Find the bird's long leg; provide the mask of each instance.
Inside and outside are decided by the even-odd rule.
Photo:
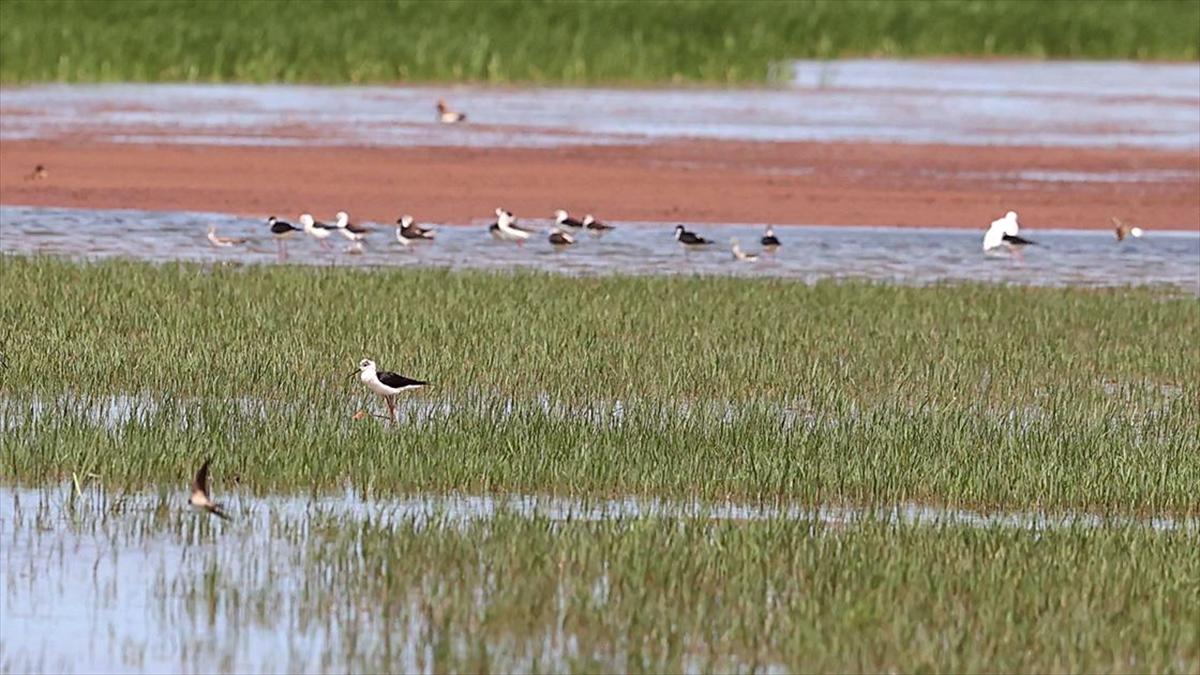
[[[393,396],[385,396],[385,400],[388,406],[391,419],[394,424],[397,420],[397,414]]]
[[[278,261],[282,262],[286,260],[286,253],[285,242],[281,239],[276,238],[277,246],[277,253]]]

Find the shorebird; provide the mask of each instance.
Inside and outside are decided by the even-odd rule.
[[[596,220],[591,214],[586,214],[582,222],[583,227],[587,230],[599,234],[616,228],[615,227]]]
[[[437,106],[438,118],[441,123],[446,124],[453,124],[462,122],[466,120],[466,114],[454,110],[447,105],[443,99],[438,99]]]
[[[489,227],[489,233],[496,239],[507,241],[514,241],[520,244],[532,235],[533,231],[522,228],[516,225],[516,218],[513,213],[499,207],[495,211],[498,220]]]
[[[237,245],[246,243],[248,240],[245,238],[234,238],[224,237],[217,235],[215,225],[210,225],[208,229],[207,237],[211,244],[216,247],[231,247]]]
[[[687,230],[681,223],[675,227],[674,233],[675,239],[686,247],[702,246],[711,244],[711,241],[692,232]]]
[[[584,223],[578,220],[569,217],[568,212],[562,209],[555,210],[555,224],[560,227],[569,227],[575,229],[583,228]]]
[[[737,239],[735,238],[731,238],[731,250],[735,260],[745,262],[752,262],[757,261],[759,256],[756,254],[747,253],[742,250]]]
[[[348,239],[354,242],[359,243],[371,232],[370,228],[349,222],[348,213],[341,211],[336,214],[336,218],[334,227],[339,231]]]
[[[31,173],[26,175],[24,180],[46,180],[49,176],[48,171],[44,165],[38,164]]]
[[[1116,238],[1119,243],[1127,237],[1140,238],[1144,233],[1140,227],[1134,226],[1124,222],[1120,218],[1113,217],[1111,219],[1114,225]]]
[[[1017,213],[1013,211],[1008,211],[1003,218],[993,221],[985,234],[982,245],[983,251],[988,252],[1003,248],[1010,251],[1016,251],[1025,246],[1035,244],[1035,242],[1019,236],[1019,226]]]
[[[272,216],[267,219],[267,224],[272,234],[276,240],[279,259],[282,260],[286,259],[286,249],[285,240],[301,230],[290,223],[278,220],[276,217]]]
[[[300,216],[299,220],[305,232],[316,239],[324,248],[329,249],[329,244],[325,241],[331,234],[335,227],[314,220],[311,214],[305,213]]]
[[[555,247],[560,249],[575,244],[575,238],[557,226],[551,229],[548,239],[550,244]]]
[[[378,371],[376,365],[373,361],[364,358],[359,364],[358,369],[349,375],[352,377],[357,375],[362,383],[371,391],[383,397],[388,406],[391,419],[394,423],[397,417],[394,397],[402,391],[417,389],[425,386],[429,382],[412,379],[390,371]]]
[[[781,242],[775,235],[771,226],[767,226],[764,234],[760,241],[760,245],[769,250],[774,250],[781,246]]]
[[[415,224],[414,219],[411,215],[404,215],[396,221],[398,226],[396,232],[397,239],[403,244],[407,245],[415,240],[431,240],[435,238],[435,234],[431,229],[422,227]]]
[[[209,492],[209,486],[208,475],[211,458],[205,461],[197,473],[191,485],[191,493],[189,499],[190,505],[199,510],[207,512],[222,519],[229,520],[228,516],[221,505],[212,501]]]

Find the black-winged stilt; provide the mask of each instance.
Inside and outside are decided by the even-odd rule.
[[[325,241],[337,227],[314,220],[311,214],[305,213],[300,216],[299,220],[305,232],[316,239],[324,248],[329,249],[329,244]]]
[[[341,232],[344,237],[354,242],[361,242],[371,232],[371,228],[352,223],[350,222],[347,212],[341,211],[336,214],[334,227]]]
[[[210,498],[208,476],[211,458],[206,460],[196,474],[191,486],[189,501],[190,505],[199,510],[209,513],[225,520],[229,519],[222,506]]]
[[[26,175],[24,180],[46,180],[49,176],[48,171],[44,165],[38,164],[31,173]]]
[[[1019,236],[1019,226],[1017,213],[1009,210],[1004,217],[992,222],[984,237],[982,247],[984,252],[988,252],[1003,249],[1011,251],[1017,251],[1024,246],[1036,244],[1034,242]]]
[[[600,234],[615,229],[614,226],[598,221],[590,214],[586,214],[582,222],[583,227],[587,230],[596,234]]]
[[[278,220],[274,215],[267,219],[267,224],[273,236],[276,240],[279,259],[282,261],[287,258],[285,240],[301,230],[290,223]]]
[[[1140,238],[1144,233],[1142,228],[1125,223],[1119,218],[1113,217],[1111,219],[1114,225],[1114,231],[1117,241],[1121,242],[1127,237]]]
[[[781,242],[775,235],[771,226],[767,226],[763,236],[760,241],[760,245],[769,250],[774,250],[781,246]]]
[[[533,231],[522,228],[516,224],[517,220],[513,213],[502,208],[497,208],[495,212],[498,220],[489,227],[489,232],[494,238],[505,241],[513,241],[520,245],[533,234]]]
[[[575,244],[575,238],[555,225],[551,230],[548,239],[550,244],[555,247],[560,249]]]
[[[574,229],[578,229],[584,226],[583,222],[569,217],[568,212],[562,209],[555,210],[555,224],[560,227],[569,227]]]
[[[674,234],[675,239],[686,247],[704,246],[712,243],[711,241],[692,232],[687,230],[681,223],[675,227]]]
[[[435,234],[431,229],[422,227],[414,223],[414,218],[410,215],[404,215],[396,221],[397,225],[396,233],[397,239],[401,244],[407,245],[413,241],[418,240],[431,240],[435,238]]]
[[[439,99],[437,103],[437,109],[439,122],[446,124],[453,124],[465,121],[467,116],[464,113],[454,110],[447,105],[444,100]]]
[[[395,396],[401,392],[420,388],[426,386],[428,382],[413,379],[393,372],[377,370],[376,364],[368,359],[363,359],[359,364],[358,369],[351,374],[351,376],[358,375],[359,379],[370,391],[383,397],[388,406],[392,421],[396,422]]]

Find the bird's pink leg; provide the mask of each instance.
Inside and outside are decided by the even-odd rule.
[[[394,424],[397,420],[397,415],[396,408],[393,397],[389,396],[385,396],[385,400],[388,406],[391,420]]]

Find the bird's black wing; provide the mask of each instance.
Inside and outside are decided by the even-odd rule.
[[[1019,245],[1035,245],[1035,242],[1026,239],[1019,236],[1009,235],[1005,234],[1002,240],[1010,244]]]
[[[562,221],[562,225],[574,228],[578,228],[583,226],[582,222],[576,219],[572,218],[567,218]]]
[[[764,236],[761,240],[761,245],[766,246],[780,246],[780,241],[777,237],[773,236]]]
[[[428,384],[427,382],[409,378],[393,372],[384,371],[382,372],[377,372],[378,379],[385,385],[392,388],[399,389],[417,386],[422,386]]]

